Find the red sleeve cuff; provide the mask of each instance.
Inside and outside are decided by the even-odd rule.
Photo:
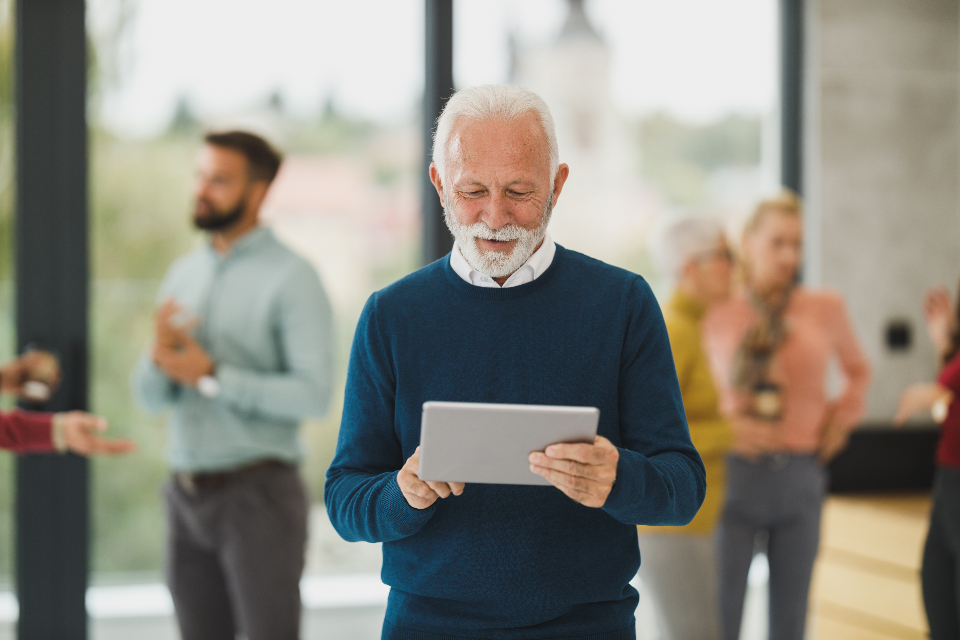
[[[0,413],[0,448],[11,450],[18,453],[41,452],[49,452],[54,449],[52,438],[52,422],[53,414],[49,413],[27,412],[19,410],[15,410],[8,413]]]

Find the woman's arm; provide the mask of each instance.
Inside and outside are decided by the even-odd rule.
[[[833,320],[834,347],[845,382],[841,392],[834,402],[830,414],[830,421],[849,431],[856,427],[865,412],[865,398],[870,380],[870,366],[861,348],[843,301],[837,296],[834,300]]]
[[[951,390],[938,383],[918,383],[910,386],[901,394],[897,412],[893,422],[895,426],[900,426],[905,423],[908,418],[917,413],[931,410],[934,404],[941,399],[948,400],[952,395]]]

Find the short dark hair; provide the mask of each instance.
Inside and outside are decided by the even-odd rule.
[[[251,178],[255,180],[261,180],[271,183],[277,174],[282,161],[282,155],[263,138],[257,135],[244,131],[234,130],[222,132],[213,132],[206,134],[204,139],[206,144],[239,152],[247,159]]]

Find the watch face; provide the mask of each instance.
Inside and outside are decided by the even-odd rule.
[[[210,398],[216,397],[220,391],[220,386],[218,380],[211,376],[207,375],[200,378],[197,383],[197,388],[201,395]]]
[[[941,398],[932,405],[931,412],[933,420],[939,424],[943,423],[948,415],[949,405],[946,399]]]

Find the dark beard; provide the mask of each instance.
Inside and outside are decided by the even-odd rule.
[[[245,199],[240,201],[234,209],[224,212],[216,209],[207,202],[210,213],[204,216],[200,216],[195,212],[193,218],[194,225],[199,229],[206,231],[222,231],[235,225],[242,217],[247,204]]]

